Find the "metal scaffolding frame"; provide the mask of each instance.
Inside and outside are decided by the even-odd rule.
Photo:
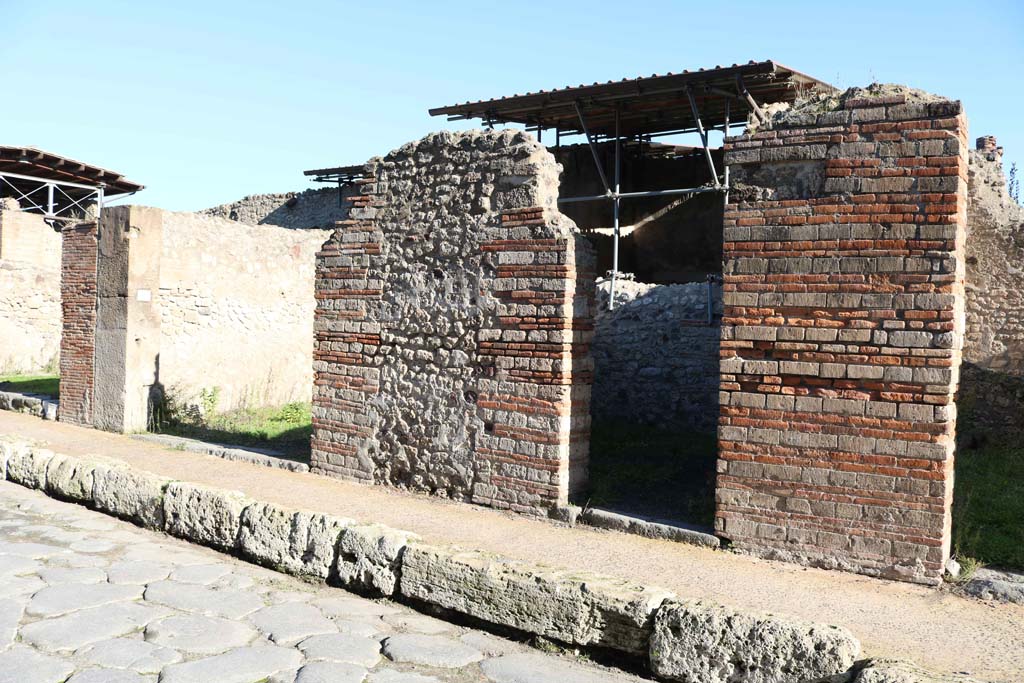
[[[87,212],[91,204],[95,203],[95,218],[99,219],[105,197],[105,184],[92,186],[60,180],[49,179],[0,171],[0,187],[9,187],[15,194],[11,196],[17,201],[21,210],[40,212],[48,222],[80,220]],[[35,184],[32,189],[24,190],[11,180],[19,180]],[[64,190],[65,188],[81,190],[73,193]],[[45,190],[45,196],[36,197],[37,193]],[[74,209],[79,209],[82,214],[76,214]]]
[[[57,229],[61,223],[79,221],[85,219],[98,220],[103,208],[113,200],[130,196],[143,189],[142,185],[126,180],[121,174],[32,147],[0,146],[0,197],[13,199],[22,211],[41,214],[49,225]]]
[[[621,236],[620,209],[622,199],[633,199],[683,195],[688,197],[706,193],[721,193],[727,203],[729,188],[729,169],[726,164],[721,179],[716,169],[709,144],[708,130],[704,126],[699,109],[690,87],[686,86],[684,90],[695,124],[695,130],[684,132],[696,132],[699,136],[711,179],[709,183],[698,187],[678,188],[647,191],[621,192],[621,147],[623,139],[620,132],[620,104],[614,105],[614,133],[609,139],[614,142],[614,170],[613,183],[609,184],[597,147],[597,143],[586,122],[580,100],[574,101],[574,107],[582,133],[586,138],[600,179],[605,190],[605,194],[558,198],[559,204],[606,200],[613,203],[613,238],[612,265],[608,307],[614,310],[616,282],[619,274],[619,245]],[[721,91],[715,93],[725,97],[722,133],[728,135],[731,100],[740,97],[746,100],[759,120],[765,121],[764,114],[745,87],[741,76],[736,76],[737,94]],[[709,325],[712,318],[711,292],[712,280],[708,279],[707,308]],[[560,146],[563,133],[556,127],[556,146]],[[540,141],[543,128],[539,123],[536,129]],[[636,136],[641,140],[651,136]]]

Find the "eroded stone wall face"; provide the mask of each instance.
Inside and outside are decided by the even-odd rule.
[[[293,230],[271,225],[252,225],[195,213],[161,211],[163,236],[160,252],[159,291],[153,293],[159,312],[160,351],[159,380],[178,407],[201,405],[200,395],[216,396],[216,410],[283,404],[292,401],[310,401],[312,384],[312,367],[315,255],[331,231],[315,229]]]
[[[610,281],[606,278],[599,281],[595,311],[595,331],[592,346],[595,368],[592,395],[592,416],[602,423],[638,425],[711,433],[717,428],[718,412],[720,324],[722,309],[721,287],[717,284],[698,283],[658,285],[619,279],[616,283],[615,309],[607,309]],[[712,316],[708,321],[707,304],[710,291]]]
[[[726,140],[726,160],[733,169],[734,188],[725,215],[725,307],[722,335],[720,444],[716,530],[738,545],[760,553],[920,582],[939,582],[949,551],[956,389],[964,326],[963,257],[967,183],[966,121],[959,102],[908,100],[903,96],[857,97],[846,95],[835,111],[788,114],[768,130]]]
[[[987,369],[1016,376],[1024,376],[1024,209],[1008,195],[1006,178],[1003,171],[1001,149],[984,149],[982,145],[992,138],[981,138],[978,150],[970,150],[970,199],[967,247],[967,328],[964,352],[965,360]]]
[[[557,208],[558,168],[548,151],[525,134],[506,132],[437,133],[370,162],[351,215],[325,244],[317,259],[312,460],[313,470],[372,482],[393,484],[458,499],[534,513],[565,503],[571,489],[585,484],[591,365],[588,350],[593,289],[593,252]]]
[[[60,399],[59,420],[92,427],[93,415],[93,387],[97,292],[98,225],[94,222],[64,226],[62,233],[61,307],[62,313],[62,332],[60,346]]]
[[[226,219],[250,225],[263,224],[295,229],[317,228],[322,229],[333,229],[335,221],[346,219],[351,206],[351,189],[324,188],[295,192],[250,195],[236,201],[203,210],[200,215]]]

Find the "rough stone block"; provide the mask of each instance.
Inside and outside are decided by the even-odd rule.
[[[859,642],[845,629],[766,614],[744,613],[725,607],[699,601],[671,602],[662,605],[655,617],[649,652],[652,670],[657,676],[688,683],[726,683],[737,681],[748,683],[788,683],[814,680],[846,671],[853,663],[860,651]]]
[[[957,674],[949,674],[939,675],[924,670],[909,662],[897,660],[882,660],[870,660],[860,669],[855,678],[845,678],[852,683],[980,683],[977,679]],[[846,683],[837,677],[827,682]]]
[[[406,549],[402,564],[401,594],[481,619],[572,644],[601,646],[638,654],[644,652],[651,632],[653,612],[672,594],[664,590],[636,585],[626,581],[578,572],[556,571],[483,553],[413,544]]]
[[[220,549],[231,550],[237,545],[242,512],[252,501],[240,492],[225,490],[179,482],[168,485],[163,501],[166,531],[178,537]]]
[[[291,554],[291,534],[294,518],[298,511],[263,502],[255,502],[244,509],[241,515],[238,539],[238,549],[244,557],[267,567],[288,571]]]
[[[94,480],[93,473],[99,462],[94,458],[78,458],[57,453],[50,461],[47,467],[46,488],[47,493],[55,497],[82,503],[92,503],[93,499]]]
[[[336,566],[341,537],[345,530],[355,524],[353,520],[320,513],[300,511],[293,518],[290,547],[297,574],[316,577],[322,579],[329,579]]]
[[[30,488],[41,489],[45,488],[47,464],[55,456],[52,451],[24,443],[14,442],[7,461],[7,479]]]
[[[417,538],[415,534],[390,528],[382,525],[364,525],[347,527],[341,537],[336,567],[337,579],[342,585],[360,591],[387,596],[394,595],[397,591],[402,568],[402,556],[409,542]]]
[[[171,480],[149,473],[132,469],[119,464],[99,465],[93,469],[93,502],[97,509],[149,528],[164,530],[164,513],[163,502],[164,492]]]

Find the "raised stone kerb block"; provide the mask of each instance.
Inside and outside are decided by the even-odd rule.
[[[672,594],[667,591],[638,585],[624,580],[578,572],[558,571],[479,552],[411,544],[403,555],[400,591],[402,596],[440,606],[490,622],[576,645],[604,647],[637,654],[646,652],[654,611]]]
[[[37,446],[28,442],[15,441],[11,446],[7,461],[6,474],[8,479],[29,488],[44,489],[46,484],[46,473],[48,464],[55,454],[51,451]]]
[[[219,489],[179,482],[174,482],[167,487],[163,502],[166,531],[183,539],[224,550],[233,550],[237,545],[242,512],[252,501],[240,492]]]
[[[292,574],[309,576],[324,580],[333,578],[338,555],[339,541],[344,529],[354,524],[351,520],[324,514],[290,509],[264,502],[255,502],[242,511],[238,541],[238,547],[243,556],[266,566]]]
[[[789,683],[811,681],[847,671],[853,664],[860,651],[859,643],[846,629],[790,619],[768,614],[753,614],[699,601],[669,602],[662,605],[655,617],[649,652],[652,671],[659,677],[686,683]]]
[[[49,495],[59,498],[85,504],[92,504],[94,497],[94,471],[98,466],[114,464],[110,460],[92,456],[81,458],[60,454],[56,454],[48,463],[45,490]]]
[[[125,465],[119,464],[97,465],[93,471],[93,502],[97,509],[148,528],[164,530],[164,509],[163,504],[164,492],[171,480],[146,472],[132,469]]]
[[[341,585],[356,591],[377,595],[392,596],[397,592],[402,571],[402,559],[410,541],[418,539],[415,534],[390,528],[383,525],[375,524],[347,527],[341,535],[336,566],[336,577]]]

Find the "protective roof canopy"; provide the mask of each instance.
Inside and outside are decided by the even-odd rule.
[[[109,196],[140,191],[144,186],[125,179],[123,175],[110,170],[88,164],[31,147],[0,146],[0,172],[4,172],[57,182],[72,183],[95,187],[103,186],[105,194]]]
[[[594,136],[612,137],[615,133],[615,111],[619,111],[621,136],[670,132],[690,132],[697,128],[690,98],[691,94],[705,129],[724,124],[727,101],[731,123],[742,123],[753,109],[743,89],[760,105],[776,102],[792,102],[800,93],[814,88],[835,89],[828,84],[770,60],[726,67],[720,67],[570,87],[429,109],[432,116],[445,115],[451,120],[479,118],[489,123],[519,123],[535,128],[555,128],[564,133],[582,133],[576,106],[584,112],[587,127]]]

